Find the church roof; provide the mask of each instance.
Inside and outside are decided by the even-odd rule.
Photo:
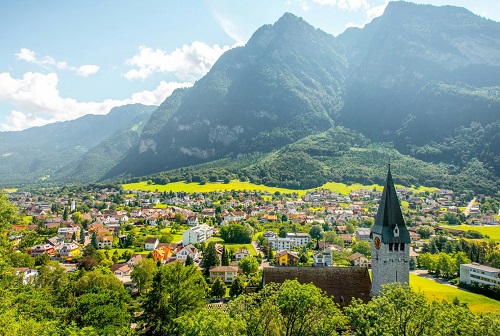
[[[300,283],[304,284],[311,283],[323,290],[328,295],[334,297],[334,301],[342,307],[348,306],[351,302],[353,298],[360,298],[365,304],[370,300],[371,282],[367,267],[288,267],[264,267],[263,272],[263,285],[273,282],[278,283],[282,283],[286,280],[291,280],[295,279]]]
[[[374,225],[372,228],[372,233],[381,234],[383,243],[404,243],[409,244],[411,243],[410,236],[405,224],[402,214],[401,209],[397,195],[389,166],[387,178],[386,179],[382,196],[379,206]]]

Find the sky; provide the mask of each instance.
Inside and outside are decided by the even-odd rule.
[[[177,88],[191,86],[207,73],[222,53],[234,47],[244,45],[260,26],[276,22],[286,11],[301,17],[314,26],[336,36],[349,27],[361,27],[383,13],[388,0],[84,0],[0,0],[0,131],[15,131],[59,121],[72,120],[87,114],[107,114],[112,107],[133,103],[159,105]],[[416,0],[412,2],[465,7],[476,14],[500,22],[500,0]]]

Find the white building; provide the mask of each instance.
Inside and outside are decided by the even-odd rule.
[[[460,282],[470,285],[472,283],[487,285],[496,286],[500,285],[500,269],[486,266],[475,263],[470,264],[460,264]]]
[[[314,252],[313,257],[313,266],[331,266],[332,264],[332,252],[330,251],[321,251],[317,252]]]
[[[154,237],[149,237],[151,238],[146,238],[145,243],[144,241],[145,246],[144,249],[148,251],[152,251],[155,250],[159,243],[159,242],[158,238]]]
[[[292,245],[293,246],[301,246],[301,247],[305,246],[309,243],[310,239],[310,235],[307,233],[288,233],[286,238],[287,238],[291,239]]]
[[[213,234],[213,228],[205,224],[201,224],[187,230],[183,233],[183,245],[186,246],[190,244],[203,243],[207,241]]]
[[[238,261],[246,257],[251,256],[250,251],[249,253],[248,249],[240,249],[236,251],[234,255],[235,255],[235,260]]]
[[[275,250],[290,250],[295,246],[293,243],[292,239],[288,238],[283,238],[277,237],[279,238],[268,238],[268,244]]]
[[[177,260],[178,259],[186,260],[189,255],[195,262],[199,257],[199,253],[198,251],[193,245],[189,244],[190,245],[185,246],[180,250],[176,253]]]

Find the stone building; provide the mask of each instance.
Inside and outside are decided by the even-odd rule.
[[[409,284],[410,250],[410,236],[405,224],[389,166],[388,173],[375,221],[374,225],[371,230],[372,278],[372,295],[378,295],[382,289],[382,285],[397,282],[404,284]]]

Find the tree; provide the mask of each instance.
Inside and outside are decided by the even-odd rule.
[[[236,276],[236,277],[233,281],[230,287],[229,294],[232,297],[236,297],[243,293],[243,292],[245,288],[245,283],[242,277],[243,276]]]
[[[286,335],[302,335],[306,334],[313,335],[325,335],[334,334],[337,328],[345,327],[348,322],[331,298],[327,297],[320,289],[312,284],[301,284],[296,280],[287,280],[282,285],[279,291],[277,299],[277,305],[282,313],[283,319],[283,328]]]
[[[212,284],[210,292],[211,296],[217,298],[221,298],[225,296],[226,290],[226,286],[219,276],[217,277],[213,284]]]
[[[369,257],[371,256],[371,246],[370,242],[364,241],[357,241],[356,243],[352,245],[352,252],[355,253],[357,252]]]
[[[91,242],[92,246],[96,249],[98,249],[97,234],[94,232],[91,237]]]
[[[92,270],[93,268],[98,266],[98,263],[92,256],[88,255],[86,256],[85,256],[79,261],[78,266],[79,269],[84,269],[88,271]]]
[[[300,253],[299,262],[305,264],[309,261],[309,257],[307,252],[302,252]]]
[[[80,244],[84,244],[85,242],[85,231],[83,227],[80,230],[79,240]]]
[[[149,289],[152,282],[153,276],[157,269],[155,260],[146,258],[138,262],[134,267],[130,275],[133,282],[137,285],[139,293],[142,294],[146,293]]]
[[[269,246],[268,253],[267,252],[267,257],[268,261],[270,261],[274,259],[274,257],[273,250],[271,246]]]
[[[65,207],[63,213],[63,217],[62,215],[63,220],[66,220],[64,221],[68,220],[69,216],[69,207]]]
[[[354,220],[350,220],[346,222],[346,229],[348,233],[352,234],[356,232],[356,228],[354,224],[355,223],[357,223],[358,222]]]
[[[229,266],[230,259],[229,256],[229,252],[224,245],[221,258],[221,265],[224,266]]]
[[[189,266],[194,264],[194,262],[191,256],[189,255],[188,255],[185,262],[185,266]]]
[[[323,234],[323,230],[321,226],[316,224],[317,225],[312,225],[310,230],[309,233],[311,237],[312,238],[318,240],[320,239]]]
[[[160,266],[154,276],[151,290],[146,294],[146,298],[142,304],[144,312],[141,316],[143,324],[142,328],[145,334],[154,336],[159,335],[179,335],[179,318],[183,316],[189,316],[194,312],[198,311],[204,304],[204,298],[206,294],[206,284],[204,278],[195,266],[184,266],[180,263],[174,263],[172,264]]]
[[[41,254],[36,257],[35,258],[35,266],[43,266],[48,264],[50,260],[50,258],[48,254],[44,253],[42,254]]]
[[[245,225],[235,223],[225,226],[220,229],[220,235],[223,240],[227,243],[239,243],[246,244],[252,241],[253,232],[253,228],[249,225],[245,223]]]
[[[428,238],[432,235],[434,234],[434,229],[432,226],[428,225],[422,225],[418,227],[416,231],[423,239]]]
[[[72,218],[73,222],[78,224],[82,222],[83,218],[83,215],[81,214],[82,213],[77,211],[75,212],[71,215],[71,220]]]
[[[238,264],[239,268],[242,270],[245,275],[249,275],[249,274],[257,271],[259,267],[259,265],[256,259],[252,256],[247,256],[239,261]]]
[[[203,258],[202,263],[204,270],[204,275],[208,277],[211,266],[212,267],[217,266],[221,263],[220,262],[217,251],[215,247],[215,242],[210,242],[205,250],[203,254]]]
[[[210,309],[204,308],[189,316],[182,316],[179,321],[179,334],[182,335],[211,336],[215,335],[220,336],[227,336],[242,335],[244,334],[243,323],[237,319],[230,317],[228,313],[223,311],[220,309]]]

